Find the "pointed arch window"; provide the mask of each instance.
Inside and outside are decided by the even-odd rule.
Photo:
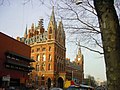
[[[50,53],[49,56],[49,61],[52,61],[52,58]]]
[[[51,35],[49,35],[49,39],[51,39]]]
[[[36,58],[36,61],[40,61],[40,55],[38,54]]]
[[[36,67],[36,71],[40,71],[40,65],[37,64]]]
[[[40,50],[40,48],[37,48],[37,52],[41,51]]]
[[[47,48],[42,48],[42,51],[45,51],[46,49]]]
[[[51,70],[51,64],[48,65],[48,70]]]
[[[45,71],[45,66],[46,66],[44,62],[43,61],[41,68],[42,71]]]
[[[47,60],[46,59],[46,55],[44,53],[43,55],[43,61]]]
[[[49,51],[51,51],[51,45],[49,48]]]

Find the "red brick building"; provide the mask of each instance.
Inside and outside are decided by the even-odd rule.
[[[25,44],[30,45],[31,49],[31,58],[32,58],[37,62],[35,62],[31,65],[36,69],[32,71],[31,76],[31,82],[37,87],[44,86],[49,88],[53,86],[63,87],[65,79],[65,60],[66,56],[65,39],[65,33],[63,27],[62,21],[59,22],[57,27],[57,23],[55,19],[54,10],[52,10],[52,12],[48,26],[48,29],[46,30],[44,29],[43,24],[43,19],[40,19],[40,20],[37,25],[32,24],[31,28],[29,29],[26,28],[26,30],[24,36],[25,37],[19,38],[21,37],[17,37],[17,41],[18,40],[25,43]]]
[[[59,21],[58,25],[55,19],[54,10],[53,8],[52,12],[48,26],[47,30],[44,29],[43,24],[43,19],[40,19],[40,21],[38,21],[38,25],[34,25],[34,22],[31,27],[32,28],[27,29],[27,26],[25,32],[24,37],[17,37],[17,41],[18,40],[22,42],[23,42],[31,47],[31,58],[35,60],[35,62],[31,64],[31,65],[36,69],[32,71],[30,75],[31,82],[34,86],[38,87],[42,86],[50,88],[51,87],[56,86],[54,87],[59,87],[63,88],[64,84],[64,83],[68,78],[69,80],[68,74],[69,73],[65,71],[68,70],[69,70],[67,65],[66,62],[66,55],[65,38],[65,32],[63,26],[62,21]],[[78,76],[82,74],[83,72],[83,67],[82,65],[83,63],[81,59],[84,57],[80,56],[81,54],[77,56],[75,62],[76,60],[76,64],[78,69],[77,81],[79,78],[79,82],[82,82],[80,81],[82,77],[83,76]],[[74,69],[72,70],[75,70],[74,73],[77,73],[75,72],[76,70],[72,67],[71,66],[69,67]],[[77,58],[81,58],[80,60]],[[71,75],[72,77],[71,73],[69,76]]]
[[[34,68],[30,67],[30,62],[31,62],[35,61],[31,59],[30,58],[31,49],[30,46],[27,45],[12,38],[0,32],[0,87],[3,86],[20,86],[21,84],[25,85],[25,84],[29,77],[28,78],[28,73],[32,71],[32,70]]]
[[[66,74],[66,80],[71,80],[75,82],[77,84],[81,84],[83,82],[84,78],[84,59],[82,53],[81,54],[81,50],[79,47],[78,52],[76,56],[75,60],[71,61],[70,60],[68,57],[66,60],[66,70],[65,68]]]

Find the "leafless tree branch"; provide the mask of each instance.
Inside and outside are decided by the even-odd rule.
[[[103,48],[102,44],[101,46],[100,44],[95,38],[91,36],[91,37],[99,47]]]
[[[1,0],[0,6],[1,5],[3,5],[4,1],[5,0]]]
[[[81,45],[80,46],[94,52],[98,53],[103,55],[104,53],[97,50],[92,49],[88,47]]]

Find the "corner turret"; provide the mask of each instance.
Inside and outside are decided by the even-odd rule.
[[[51,40],[55,40],[57,35],[57,24],[55,19],[54,10],[54,6],[52,9],[52,13],[50,19],[48,27],[48,39]]]
[[[26,29],[24,34],[24,38],[27,38],[27,26],[26,24]]]

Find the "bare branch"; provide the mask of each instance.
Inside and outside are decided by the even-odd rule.
[[[90,12],[96,16],[98,15],[93,11],[95,10],[92,10],[92,11],[81,5],[81,7]]]
[[[1,0],[0,6],[1,5],[3,5],[4,1],[5,0]]]
[[[101,55],[105,54],[104,53],[99,51],[100,50],[96,50],[91,48],[84,45],[81,45],[76,42],[78,41],[68,41],[74,43],[78,46],[82,47],[86,49],[97,53]],[[67,41],[67,43],[68,43],[68,42]]]
[[[22,4],[24,5],[31,1],[32,0],[27,0]]]
[[[104,53],[97,50],[92,49],[88,47],[81,45],[80,46],[89,50],[95,52],[99,54],[102,54],[103,56]]]
[[[71,6],[67,4],[65,4],[69,6],[67,7],[71,8],[69,10],[73,11],[75,14],[78,21],[79,21],[88,27],[92,28],[92,30],[96,31],[96,29],[86,23],[79,18],[78,13],[74,10],[73,10]],[[99,30],[98,32],[100,32]]]
[[[91,33],[89,32],[99,34],[102,33],[97,30],[89,28],[85,27],[87,28],[83,27],[84,28],[77,27],[73,26],[75,27],[70,26],[66,27],[65,25],[64,28],[69,29],[76,29],[77,31],[76,32],[79,30],[84,30],[89,33]]]
[[[96,39],[91,36],[91,37],[99,47],[103,48],[102,44],[101,46],[100,44]]]
[[[88,4],[91,8],[95,10],[95,6],[94,8],[90,3],[89,0],[87,0]]]

